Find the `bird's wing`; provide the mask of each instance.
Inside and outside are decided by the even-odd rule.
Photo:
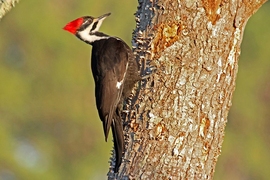
[[[106,42],[103,46],[102,51],[98,53],[103,55],[102,56],[94,57],[97,64],[98,64],[96,68],[92,66],[92,71],[98,71],[99,76],[95,78],[96,86],[96,100],[97,108],[99,112],[99,115],[103,123],[103,127],[106,141],[108,136],[108,135],[117,106],[121,98],[123,89],[123,85],[128,65],[128,55],[126,50],[126,46],[119,40],[109,39],[110,42]],[[92,58],[93,61],[93,55]]]
[[[121,94],[122,92],[122,88],[118,89],[117,87],[116,89],[117,79],[114,73],[110,71],[108,71],[103,79],[100,80],[101,83],[98,85],[96,85],[96,90],[97,106],[99,113],[101,119],[103,123],[103,127],[106,141],[108,136],[109,130],[111,126],[113,117],[120,99]]]

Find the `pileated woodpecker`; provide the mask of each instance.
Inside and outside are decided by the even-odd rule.
[[[140,78],[138,71],[138,64],[134,57],[132,50],[129,47],[124,41],[117,37],[113,37],[100,32],[99,29],[103,21],[111,13],[107,13],[97,18],[86,16],[79,18],[67,24],[63,29],[68,31],[84,42],[92,46],[91,66],[95,84],[95,88],[96,104],[100,118],[103,123],[103,127],[106,141],[107,141],[110,126],[112,130],[114,141],[114,146],[116,154],[116,160],[114,170],[115,174],[117,172],[121,164],[124,150],[124,143],[123,128],[120,111],[121,111],[122,101],[129,96],[134,85]]]

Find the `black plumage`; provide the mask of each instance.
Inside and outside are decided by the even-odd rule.
[[[106,141],[107,139],[110,127],[112,127],[112,131],[114,140],[114,145],[116,153],[116,171],[118,171],[118,167],[120,166],[122,158],[122,154],[124,150],[124,145],[123,128],[120,111],[119,103],[125,99],[130,93],[133,86],[138,79],[138,66],[129,47],[126,44],[126,43],[119,39],[110,37],[111,38],[99,40],[92,43],[93,48],[92,51],[91,66],[95,82],[96,103],[100,118],[103,123],[103,127]],[[133,68],[135,72],[129,72],[128,67],[129,63],[132,63],[137,67]],[[120,81],[121,85],[117,86]],[[131,79],[127,79],[131,77]]]

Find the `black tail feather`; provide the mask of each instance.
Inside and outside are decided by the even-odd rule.
[[[112,131],[114,142],[114,146],[116,158],[114,172],[117,173],[122,162],[122,158],[124,150],[124,141],[123,130],[123,126],[121,120],[121,118],[116,115],[116,116],[113,121],[112,126]]]

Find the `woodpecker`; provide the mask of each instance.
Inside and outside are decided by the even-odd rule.
[[[129,96],[136,82],[140,80],[140,77],[138,71],[138,64],[134,57],[133,52],[125,42],[119,38],[110,36],[98,31],[104,19],[110,15],[110,12],[96,18],[89,16],[85,16],[69,22],[63,29],[73,34],[79,39],[92,46],[91,65],[92,72],[95,84],[95,90],[96,104],[100,119],[103,123],[103,128],[106,142],[107,140],[110,128],[111,126],[113,135],[116,160],[114,170],[115,174],[117,172],[121,164],[124,150],[124,143],[123,128],[121,116],[122,101]]]

